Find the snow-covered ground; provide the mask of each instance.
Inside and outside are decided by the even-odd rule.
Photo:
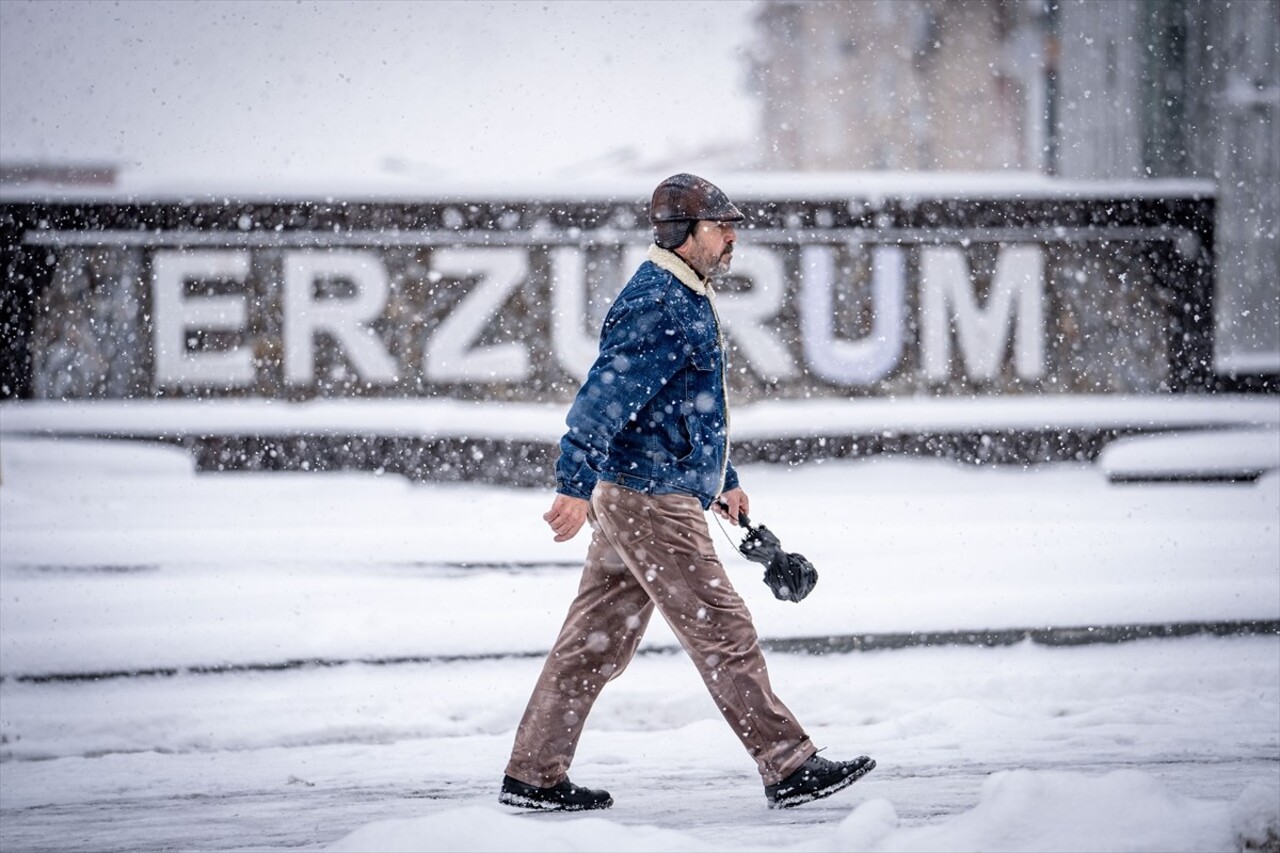
[[[516,721],[574,588],[587,537],[557,546],[540,520],[549,492],[419,483],[373,474],[195,474],[187,457],[169,447],[19,437],[3,434],[0,453],[0,850],[1232,850],[1280,839],[1280,638],[1273,633],[1080,646],[933,647],[819,656],[771,653],[771,672],[778,691],[831,757],[870,753],[880,767],[848,791],[798,810],[767,811],[757,776],[665,627],[655,622],[641,658],[601,696],[571,774],[578,783],[610,788],[618,805],[593,815],[527,815],[502,809],[495,797]],[[1111,484],[1102,464],[985,469],[916,459],[743,467],[754,515],[819,567],[818,590],[800,605],[773,600],[755,566],[731,553],[735,531],[715,535],[765,638],[773,640],[902,632],[1280,620],[1280,478],[1273,469],[1251,484]],[[1145,469],[1184,450],[1135,452]],[[1198,447],[1204,459],[1233,456]]]

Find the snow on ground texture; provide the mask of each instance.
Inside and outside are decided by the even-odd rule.
[[[1275,838],[1274,792],[1259,784],[1231,803],[1210,802],[1174,795],[1147,774],[1119,770],[1097,778],[1071,772],[1036,772],[1023,770],[994,773],[983,785],[978,805],[968,811],[926,826],[904,827],[892,803],[881,798],[864,803],[817,840],[785,848],[794,851],[994,851],[1013,853],[1072,850],[1183,853],[1244,849],[1249,844],[1260,846]],[[588,818],[539,824],[517,816],[495,815],[483,808],[473,807],[443,812],[426,818],[383,821],[360,828],[326,849],[343,852],[500,850],[555,851],[719,851],[757,849],[711,843],[692,835],[651,826],[627,827],[600,818]]]
[[[556,545],[541,521],[550,493],[474,486],[416,486],[399,477],[358,473],[194,475],[188,459],[176,449],[101,443],[7,439],[0,446],[4,594],[0,596],[0,665],[5,675],[104,672],[172,666],[258,665],[313,658],[340,660],[545,651],[575,590],[587,536]],[[1280,619],[1280,478],[1273,473],[1249,485],[1115,486],[1090,465],[1044,466],[1036,469],[976,468],[916,460],[867,460],[795,467],[745,466],[742,475],[755,522],[768,524],[788,549],[805,554],[821,572],[817,591],[800,605],[777,603],[761,582],[759,568],[732,553],[737,531],[711,531],[765,638],[816,637],[857,633]],[[670,631],[656,619],[645,643],[675,647]],[[484,572],[458,568],[459,564],[511,565],[507,570]],[[74,614],[76,631],[65,631],[67,613]]]
[[[1236,850],[1280,828],[1280,637],[1191,638],[1081,647],[926,648],[828,656],[770,654],[773,683],[829,757],[872,754],[880,766],[847,792],[796,810],[768,811],[755,770],[712,706],[694,670],[657,623],[640,658],[600,697],[573,767],[574,781],[611,790],[618,805],[597,815],[525,815],[496,805],[497,788],[516,722],[574,588],[586,537],[556,546],[539,520],[550,494],[468,486],[429,486],[368,474],[196,476],[186,456],[167,448],[4,437],[0,444],[0,845],[4,850],[773,850]],[[1243,485],[1113,485],[1092,465],[987,470],[919,460],[743,467],[754,513],[821,569],[817,592],[800,605],[777,602],[718,530],[713,531],[764,636],[1199,620],[1276,619],[1280,612],[1280,477]],[[423,661],[197,674],[190,667],[396,658]],[[40,682],[26,676],[168,667],[176,676]]]

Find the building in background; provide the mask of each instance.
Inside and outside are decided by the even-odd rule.
[[[1216,181],[1217,369],[1223,373],[1280,373],[1280,5],[1280,0],[857,0],[853,2],[763,0],[750,57],[752,85],[762,104],[758,166],[770,170],[1032,171],[1072,179],[1206,178]]]
[[[1037,6],[998,0],[941,3],[928,0],[871,0],[867,2],[787,2],[767,0],[757,18],[759,38],[753,49],[754,83],[763,103],[762,167],[773,170],[926,170],[977,171],[1039,168],[1044,154],[1040,117],[1045,113],[1044,11]]]

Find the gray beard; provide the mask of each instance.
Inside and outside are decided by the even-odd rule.
[[[719,279],[729,275],[732,259],[731,257],[723,257],[716,262],[705,274],[708,279]]]

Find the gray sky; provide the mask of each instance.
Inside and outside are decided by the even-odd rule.
[[[95,0],[91,2],[0,0],[0,158],[117,162],[131,175],[200,178],[325,178],[389,174],[389,160],[412,173],[466,178],[547,177],[620,148],[631,148],[645,161],[727,141],[747,143],[754,137],[755,103],[745,92],[746,66],[738,54],[750,37],[754,2],[527,0],[523,2],[178,2],[174,0]]]

